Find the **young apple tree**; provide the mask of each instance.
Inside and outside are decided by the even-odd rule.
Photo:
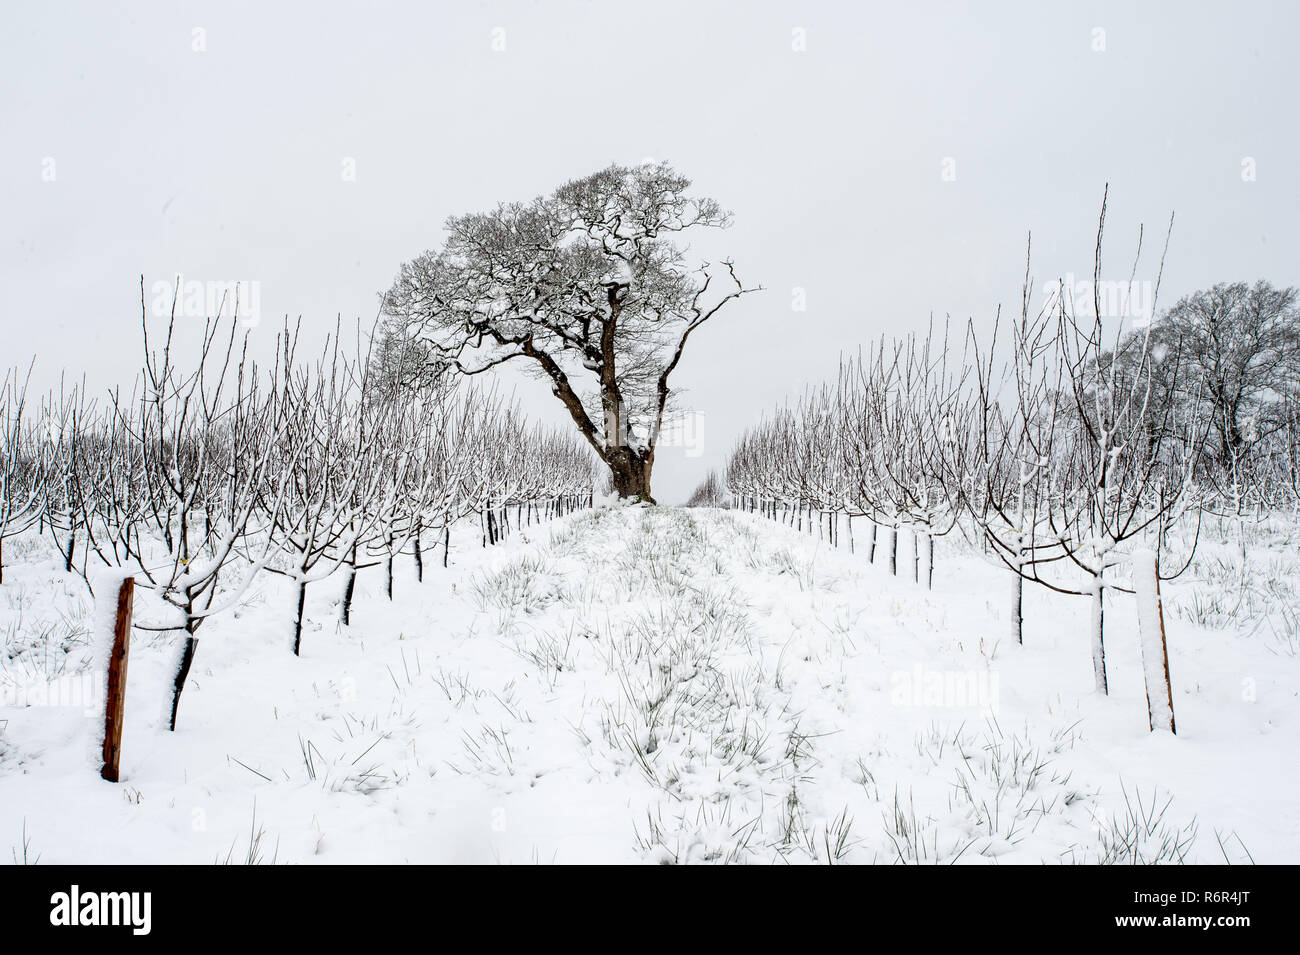
[[[5,538],[19,535],[38,523],[46,513],[46,487],[50,461],[46,443],[36,431],[27,412],[27,385],[29,374],[20,376],[16,370],[8,373],[0,383],[0,583],[3,583],[3,543]]]
[[[274,368],[264,387],[260,370],[237,345],[238,305],[223,343],[221,314],[205,323],[193,364],[178,362],[175,303],[159,350],[149,335],[142,279],[141,295],[144,360],[139,398],[111,408],[130,447],[123,465],[130,468],[143,502],[133,517],[138,529],[127,541],[122,563],[136,567],[136,586],[153,592],[163,611],[160,620],[134,623],[137,628],[183,634],[174,665],[168,727],[175,730],[180,697],[197,652],[199,628],[211,616],[234,605],[276,552],[270,531],[284,503],[284,480],[268,495],[261,486],[270,477],[284,429]],[[223,601],[216,601],[224,571],[241,565],[246,555],[251,562]]]

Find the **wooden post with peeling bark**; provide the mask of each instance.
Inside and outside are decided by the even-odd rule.
[[[1163,679],[1163,696],[1167,709],[1168,729],[1170,733],[1176,734],[1176,724],[1173,705],[1171,680],[1168,660],[1167,639],[1164,620],[1160,581],[1157,568],[1154,584],[1154,590],[1158,621],[1161,656],[1160,662]],[[1158,707],[1152,707],[1149,702],[1149,721],[1153,731],[1156,727],[1156,713],[1161,712]]]
[[[1171,682],[1157,556],[1152,550],[1142,549],[1133,554],[1134,587],[1138,605],[1140,638],[1150,726],[1151,731],[1164,730],[1176,735]]]
[[[112,647],[108,663],[105,728],[103,743],[103,767],[101,771],[102,778],[113,783],[119,782],[119,775],[130,631],[132,618],[134,581],[132,577],[127,577],[122,580],[118,594]]]

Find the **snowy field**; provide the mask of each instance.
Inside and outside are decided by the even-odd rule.
[[[1133,598],[1116,594],[1106,611],[1110,697],[1093,692],[1085,600],[1026,586],[1025,645],[1007,642],[1009,577],[953,535],[940,539],[932,592],[911,582],[911,538],[900,540],[900,578],[841,548],[753,514],[707,509],[608,507],[521,529],[502,545],[483,549],[467,529],[453,544],[449,569],[429,558],[423,584],[401,563],[390,603],[379,568],[361,572],[350,626],[340,626],[334,582],[309,595],[301,658],[290,655],[291,590],[279,579],[262,579],[246,606],[205,626],[175,734],[165,731],[170,638],[136,632],[131,649],[121,784],[99,780],[94,754],[103,714],[90,661],[91,598],[43,538],[7,541],[0,609],[0,850],[13,860],[46,863],[699,863],[1080,863],[1150,861],[1295,863],[1300,860],[1300,710],[1294,584],[1300,572],[1295,524],[1249,525],[1245,567],[1235,529],[1205,528],[1193,569],[1164,586],[1178,737],[1148,731]]]

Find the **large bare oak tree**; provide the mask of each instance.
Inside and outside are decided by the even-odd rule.
[[[693,332],[731,302],[757,289],[743,285],[729,260],[716,270],[707,262],[691,262],[675,237],[691,229],[725,227],[731,218],[714,199],[689,195],[690,181],[663,162],[631,167],[613,165],[529,202],[501,204],[492,212],[451,217],[444,245],[405,263],[383,302],[389,332],[425,347],[429,363],[473,376],[514,360],[549,380],[552,390],[611,473],[613,487],[620,497],[652,500],[650,483],[657,439],[672,392],[669,381]]]

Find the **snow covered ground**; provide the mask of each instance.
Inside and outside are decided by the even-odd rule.
[[[278,579],[265,580],[244,609],[206,625],[175,733],[165,732],[168,638],[136,633],[130,655],[121,784],[100,781],[93,755],[103,717],[87,639],[92,602],[42,540],[8,542],[0,608],[0,852],[40,863],[671,862],[897,862],[1300,861],[1300,708],[1293,584],[1297,577],[1293,527],[1256,534],[1245,577],[1231,545],[1206,538],[1190,578],[1167,587],[1166,610],[1178,737],[1148,732],[1133,598],[1116,595],[1107,612],[1111,697],[1093,694],[1085,601],[1026,587],[1026,645],[1007,645],[1007,576],[953,538],[940,540],[933,591],[761,516],[715,509],[599,508],[519,531],[503,545],[483,550],[465,533],[448,569],[427,557],[424,583],[400,566],[394,601],[385,599],[381,568],[362,572],[351,627],[339,626],[334,582],[310,595],[301,659],[290,654],[290,595]],[[911,569],[910,543],[904,537],[899,568]]]

